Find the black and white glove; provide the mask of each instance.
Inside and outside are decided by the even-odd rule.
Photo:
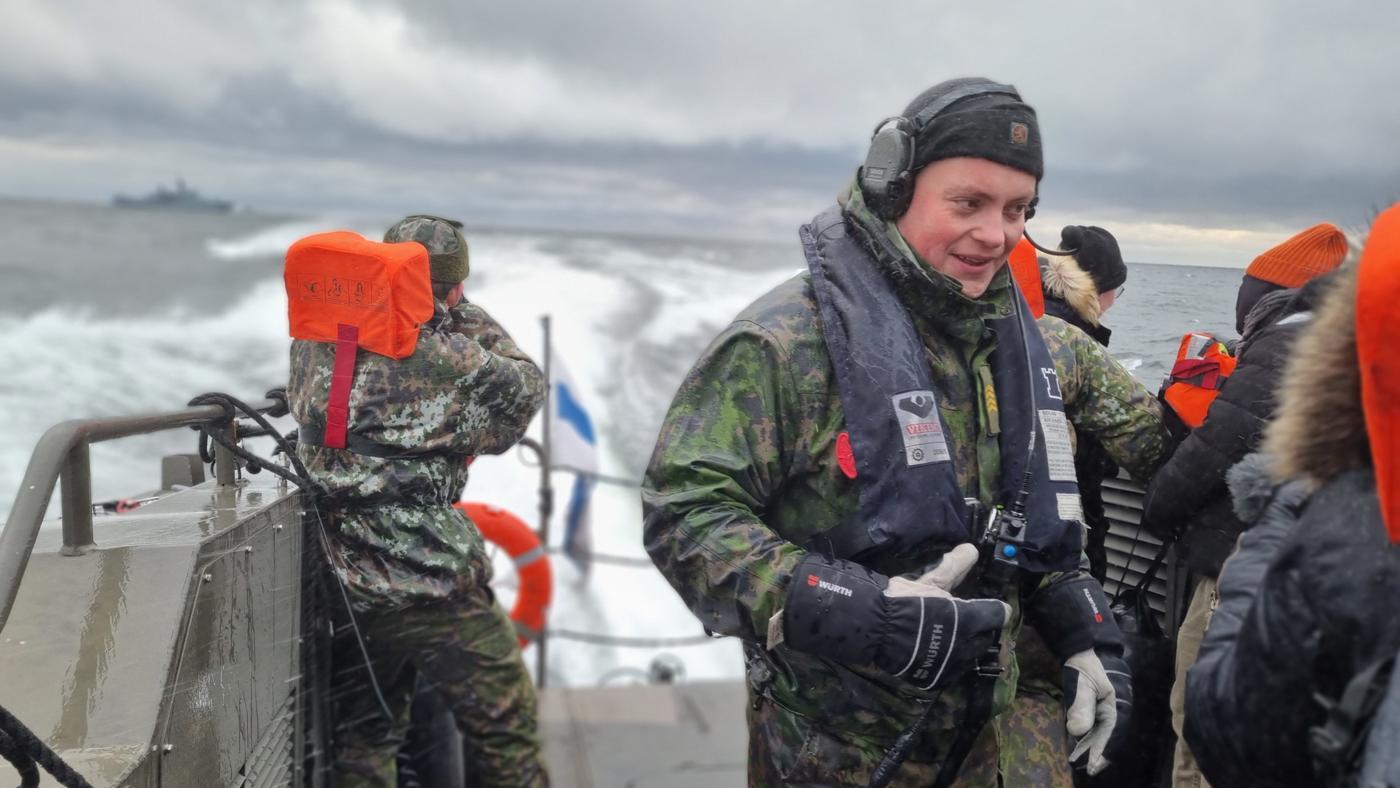
[[[1073,745],[1069,758],[1072,764],[1083,758],[1088,775],[1095,775],[1104,770],[1128,736],[1132,711],[1132,688],[1130,672],[1123,658],[1123,639],[1100,583],[1086,573],[1074,572],[1062,576],[1036,592],[1026,609],[1029,620],[1063,664],[1063,698],[1066,711],[1066,728]]]
[[[843,663],[874,666],[923,690],[954,683],[989,649],[994,647],[1009,617],[1010,607],[995,599],[957,600],[950,592],[977,562],[977,549],[967,543],[952,549],[934,569],[916,578],[888,578],[852,562],[810,553],[798,566],[789,587],[781,622],[781,639],[794,648]],[[770,631],[769,647],[776,644]]]

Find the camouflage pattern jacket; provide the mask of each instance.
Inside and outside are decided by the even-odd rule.
[[[745,310],[713,341],[681,384],[663,425],[642,488],[645,545],[653,560],[708,630],[745,639],[751,687],[783,706],[859,736],[892,739],[918,713],[921,694],[871,668],[839,664],[781,646],[764,650],[769,619],[784,606],[787,583],[813,537],[834,527],[858,506],[858,487],[837,466],[836,441],[845,421],[808,272],[775,288]],[[1009,272],[1002,269],[979,300],[963,297],[959,283],[928,268],[889,224],[887,230],[904,258],[886,268],[923,341],[962,493],[994,505],[1000,470],[998,439],[989,428],[990,361],[998,345],[985,319],[1010,314],[1012,293]],[[1157,399],[1085,333],[1054,317],[1038,321],[1060,378],[1066,415],[1075,429],[1096,436],[1113,459],[1137,479],[1146,479],[1165,458],[1168,441]],[[869,567],[890,576],[919,570],[939,556],[934,554],[871,562]],[[953,727],[960,692],[944,691],[932,729]],[[1003,709],[1014,692],[1017,670],[1008,647],[1006,676],[996,694]]]
[[[311,473],[330,488],[325,508],[334,519],[332,564],[359,604],[391,607],[450,597],[491,577],[482,537],[466,517],[452,507],[466,485],[468,456],[504,452],[519,440],[542,402],[544,382],[540,370],[482,308],[464,301],[449,310],[439,300],[434,316],[422,327],[414,353],[401,361],[359,350],[349,402],[349,433],[393,452],[392,457],[377,457],[313,445],[300,444],[297,451]],[[293,416],[301,427],[324,431],[335,349],[333,344],[293,340],[288,396]]]

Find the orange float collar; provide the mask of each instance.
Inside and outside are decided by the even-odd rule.
[[[351,232],[340,231],[312,235],[294,242],[285,255],[284,282],[288,296],[289,333],[293,338],[336,344],[323,441],[327,447],[346,448],[349,419],[349,400],[359,348],[392,358],[403,359],[414,353],[420,327],[434,312],[427,249],[417,242],[385,243],[371,241]]]
[[[1045,314],[1045,306],[1042,281],[1036,251],[1027,238],[1023,237],[1009,255],[1009,266],[1013,276],[1034,317],[1038,319]]]

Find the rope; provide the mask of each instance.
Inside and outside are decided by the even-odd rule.
[[[38,774],[34,766],[37,762],[65,788],[92,788],[91,784],[69,765],[6,709],[0,706],[0,751],[16,768],[22,779],[21,788],[31,788],[38,785]]]
[[[633,488],[640,488],[641,484],[639,480],[610,475],[588,470],[565,464],[552,464],[549,470],[569,472],[581,477],[612,485]]]
[[[543,633],[549,637],[600,645],[612,646],[624,648],[665,648],[695,646],[713,642],[720,639],[708,635],[650,638],[603,635],[550,627]]]
[[[591,479],[602,483],[637,489],[641,487],[641,480],[606,474],[581,468],[567,464],[549,464],[549,470],[569,472],[581,477]],[[521,464],[529,468],[541,468],[540,464],[524,459],[520,459]]]
[[[643,557],[624,556],[589,552],[570,552],[564,548],[552,545],[547,551],[552,554],[564,556],[573,559],[585,559],[599,563],[639,569],[652,569],[656,567],[651,559]]]

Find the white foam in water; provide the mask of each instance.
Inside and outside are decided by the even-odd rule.
[[[297,240],[311,234],[339,229],[352,230],[372,238],[377,237],[373,224],[363,219],[354,220],[334,217],[322,217],[312,220],[305,220],[276,225],[243,237],[232,239],[213,238],[206,241],[205,246],[211,257],[228,261],[259,257],[282,257],[290,245]]]
[[[615,437],[630,429],[634,443],[651,441],[672,389],[700,347],[678,351],[668,381],[631,357],[641,347],[669,346],[676,338],[708,335],[764,290],[791,275],[792,270],[736,271],[690,255],[649,254],[603,240],[577,243],[542,237],[485,234],[471,240],[474,279],[468,282],[468,296],[497,317],[524,349],[538,359],[542,349],[539,315],[552,314],[554,354],[566,361],[599,430],[601,472],[622,475],[639,466],[645,457],[618,457]],[[14,420],[0,451],[0,510],[8,510],[32,448],[45,428],[66,419],[178,409],[199,392],[225,391],[250,401],[287,378],[286,298],[279,280],[260,282],[223,314],[169,314],[117,320],[55,308],[26,317],[0,317],[0,367],[11,372],[0,389],[0,408]],[[703,633],[699,624],[656,570],[597,565],[586,582],[566,559],[555,558],[556,590],[550,623],[564,629],[637,637],[687,637]],[[688,679],[739,677],[742,666],[737,640],[728,639],[701,646],[672,649],[621,649],[560,640],[550,641],[549,674],[552,682],[588,686],[618,667],[644,669],[662,651],[682,658]],[[160,455],[194,450],[194,433],[182,430],[96,445],[92,454],[95,499],[134,495],[156,486]],[[537,525],[538,470],[526,466],[527,453],[515,450],[500,457],[484,457],[474,465],[466,498],[496,504]],[[642,558],[639,496],[636,489],[599,485],[594,496],[594,548],[601,552]],[[334,218],[278,225],[240,238],[208,241],[210,254],[225,260],[282,254],[296,238],[338,226]],[[554,543],[559,543],[572,475],[555,473]],[[513,601],[513,570],[503,557],[497,561],[503,605]],[[587,252],[587,266],[573,265],[560,255]],[[533,649],[525,656],[533,670]]]

